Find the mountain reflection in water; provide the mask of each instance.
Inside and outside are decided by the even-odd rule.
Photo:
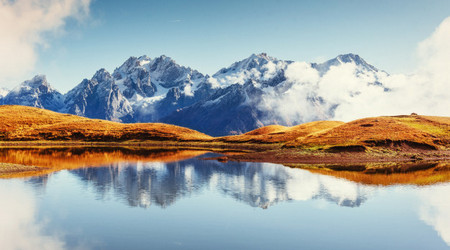
[[[0,159],[14,161],[20,160],[49,168],[49,172],[33,178],[0,180],[0,198],[4,204],[0,208],[0,249],[30,249],[44,245],[49,249],[99,249],[146,249],[150,247],[158,249],[200,248],[294,249],[299,246],[311,249],[359,249],[371,246],[375,249],[446,249],[450,244],[450,184],[444,180],[440,184],[426,185],[397,184],[393,185],[373,185],[359,172],[330,172],[325,169],[307,170],[266,163],[222,162],[200,159],[209,155],[192,158],[203,152],[146,149],[142,151],[131,149],[105,150],[51,149],[41,150],[24,149],[17,151],[0,151]],[[421,171],[439,173],[439,179],[448,172],[439,172],[445,165],[439,164]],[[400,180],[408,183],[421,173],[416,171],[403,179],[395,175],[392,181]],[[56,173],[54,169],[68,169]],[[377,174],[374,179],[383,177]]]
[[[204,189],[216,189],[223,194],[254,207],[266,208],[279,202],[294,200],[325,199],[341,206],[356,207],[365,201],[373,188],[368,186],[335,178],[329,176],[313,174],[305,170],[288,168],[281,165],[262,163],[242,163],[232,162],[224,163],[194,158],[188,160],[167,163],[149,162],[125,163],[111,164],[105,167],[83,168],[73,170],[69,172],[77,176],[89,185],[93,187],[99,198],[105,197],[111,192],[116,196],[125,201],[131,206],[148,207],[154,205],[165,207],[172,205],[180,198],[200,192]],[[45,185],[46,177],[42,176],[30,179],[34,184],[41,183]]]
[[[212,189],[253,207],[267,208],[281,202],[292,201],[305,201],[315,199],[321,199],[338,205],[342,207],[358,207],[377,193],[381,187],[372,185],[366,185],[331,176],[312,173],[306,170],[285,167],[281,165],[266,163],[247,163],[207,161],[194,158],[182,161],[169,163],[157,163],[113,164],[109,166],[97,168],[86,168],[69,171],[93,188],[99,197],[105,197],[111,192],[122,200],[126,201],[129,206],[137,206],[147,208],[153,205],[159,206],[164,208],[174,204],[178,199],[198,193],[205,189]],[[417,191],[422,202],[418,212],[420,219],[434,228],[445,242],[450,246],[450,215],[449,211],[450,201],[447,196],[442,196],[450,190],[449,184],[444,185],[426,186]]]

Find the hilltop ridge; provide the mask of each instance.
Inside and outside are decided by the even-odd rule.
[[[238,145],[265,145],[269,148],[291,148],[299,150],[324,150],[365,151],[371,148],[388,148],[394,150],[441,150],[448,149],[450,145],[450,117],[445,117],[411,115],[407,116],[385,116],[360,119],[346,123],[339,121],[318,121],[306,123],[290,127],[278,125],[265,126],[239,135],[220,137],[213,137],[191,129],[163,123],[139,123],[127,124],[97,119],[93,119],[67,114],[59,113],[43,109],[24,106],[8,105],[0,105],[0,141],[88,141],[97,142],[108,141],[112,142],[133,141],[167,141],[202,142],[230,147]]]
[[[212,137],[194,130],[173,125],[158,123],[146,123],[126,124],[103,120],[86,118],[74,115],[59,113],[43,109],[23,106],[3,105],[0,108],[0,141],[97,141],[102,142],[115,141],[117,142],[130,140],[173,141],[207,141],[212,139]]]

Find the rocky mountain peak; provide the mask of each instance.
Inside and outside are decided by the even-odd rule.
[[[96,72],[92,78],[92,81],[96,81],[98,83],[102,82],[114,80],[113,79],[111,75],[106,69],[102,68]]]
[[[266,64],[270,61],[278,61],[277,59],[269,56],[265,53],[262,53],[258,54],[253,54],[249,56],[249,57],[242,60],[234,63],[230,66],[226,68],[223,68],[213,75],[213,77],[217,77],[223,74],[231,74],[244,71],[249,71],[253,69],[260,69]]]
[[[359,55],[351,53],[347,53],[349,54],[344,54],[338,55],[338,56],[323,63],[318,64],[314,63],[311,65],[323,74],[329,70],[331,66],[337,66],[348,63],[353,63],[357,66],[361,68],[363,70],[376,72],[380,71],[377,68],[368,63],[362,58]]]
[[[5,104],[13,104],[29,106],[43,108],[55,111],[59,111],[63,104],[63,96],[48,83],[45,75],[38,75],[29,80],[25,81],[11,91],[3,98],[2,102]]]
[[[22,85],[27,85],[31,87],[38,88],[41,86],[51,87],[50,86],[48,83],[45,75],[36,75],[30,80],[25,81]]]

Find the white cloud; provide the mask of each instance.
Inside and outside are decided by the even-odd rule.
[[[285,76],[286,74],[287,81],[279,85],[276,89],[272,88],[267,88],[258,107],[264,110],[269,110],[273,111],[264,122],[266,125],[270,124],[279,123],[287,125],[293,125],[304,122],[318,119],[319,118],[325,119],[326,117],[320,115],[321,111],[315,104],[310,102],[309,98],[313,96],[317,88],[317,82],[319,78],[318,72],[310,66],[310,64],[303,62],[295,62],[286,67]]]
[[[353,63],[345,63],[337,66],[333,66],[322,76],[313,68],[309,64],[302,62],[293,63],[286,68],[286,84],[293,87],[282,88],[276,93],[267,92],[261,103],[261,108],[268,110],[273,110],[273,114],[287,125],[321,119],[332,119],[346,121],[369,116],[407,114],[414,112],[425,115],[431,115],[450,116],[450,45],[450,17],[443,21],[431,36],[418,45],[419,66],[413,74],[409,75],[400,74],[396,75],[388,75],[383,72],[374,72],[365,70]],[[274,117],[270,117],[265,123],[273,123]],[[375,82],[381,82],[384,86],[379,86]],[[386,86],[390,91],[385,91]],[[332,114],[329,118],[326,114]],[[334,108],[334,113],[330,111]]]
[[[37,46],[47,46],[47,42],[43,35],[50,34],[54,34],[61,31],[69,17],[80,19],[88,15],[91,0],[0,0],[0,83],[11,85],[22,81],[25,74],[33,69],[37,59]]]
[[[275,64],[274,62],[270,61],[267,62],[267,63],[262,66],[263,73],[262,80],[269,80],[273,78],[279,70],[283,69],[285,67],[285,63],[281,61],[280,61]]]
[[[448,17],[440,24],[431,36],[419,44],[418,49],[418,53],[422,63],[419,70],[421,71],[420,73],[429,75],[431,77],[436,78],[434,79],[441,83],[444,82],[448,84],[450,77],[450,45],[450,17]]]
[[[276,64],[271,61],[270,61],[261,68],[265,70],[264,73],[263,78],[266,79],[271,79],[275,74],[277,70],[276,65]]]
[[[319,79],[319,73],[307,63],[305,62],[294,62],[287,67],[286,72],[286,76],[290,81],[304,83],[316,83]]]
[[[406,114],[415,112],[420,114],[450,116],[450,91],[447,90],[450,88],[450,46],[450,17],[443,21],[430,37],[425,40],[418,45],[418,52],[419,56],[418,67],[414,73],[410,75],[403,75],[381,76],[379,81],[392,90],[388,92],[379,91],[375,88],[370,88],[366,85],[362,83],[361,95],[356,98],[350,100],[344,105],[338,107],[336,111],[336,117],[345,120],[353,119],[368,116],[383,115]]]

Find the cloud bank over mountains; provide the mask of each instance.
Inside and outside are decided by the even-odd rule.
[[[47,46],[47,36],[62,32],[68,19],[72,18],[80,20],[89,14],[91,0],[0,0],[0,82],[5,85],[24,76],[29,71],[33,70],[38,57],[37,52],[38,46]]]
[[[385,72],[360,72],[356,64],[348,63],[331,66],[328,72],[321,76],[319,71],[311,67],[309,63],[297,62],[289,65],[286,70],[286,79],[294,86],[280,96],[269,92],[265,97],[265,104],[274,108],[279,116],[290,117],[295,120],[306,121],[313,119],[310,115],[335,107],[332,117],[324,117],[322,118],[347,121],[363,117],[385,115],[408,114],[414,112],[426,115],[433,115],[450,116],[450,70],[450,21],[450,17],[443,21],[430,37],[419,44],[418,49],[418,67],[412,74],[400,74],[390,75]],[[313,94],[320,97],[323,102],[306,102]],[[380,88],[375,84],[370,83],[382,83],[384,88]]]

